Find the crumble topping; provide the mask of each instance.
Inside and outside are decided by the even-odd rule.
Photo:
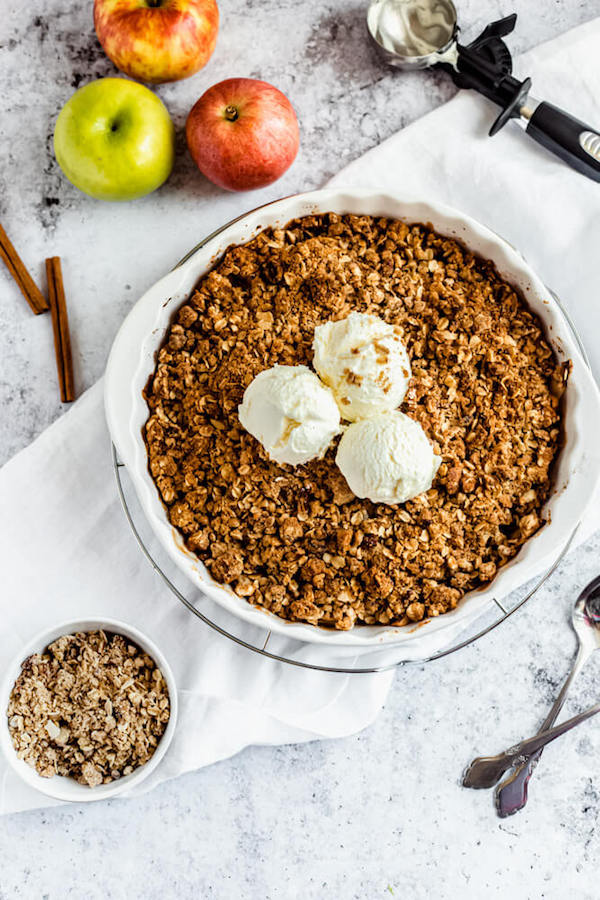
[[[153,659],[123,636],[99,631],[62,636],[40,654],[34,654],[25,661],[11,694],[7,711],[10,734],[19,758],[24,760],[43,777],[72,776],[77,782],[93,787],[129,774],[151,758],[166,728],[170,714],[169,694],[165,680]]]
[[[230,248],[175,316],[146,392],[150,414],[145,429],[150,470],[172,522],[218,583],[230,585],[238,595],[287,619],[346,630],[357,624],[403,625],[452,610],[466,593],[491,581],[497,572],[542,525],[542,507],[551,489],[551,470],[560,445],[560,401],[569,368],[558,363],[542,332],[541,323],[519,294],[499,276],[491,262],[476,257],[456,241],[440,235],[423,225],[367,216],[325,214],[296,219],[281,229],[267,229],[247,244]],[[396,327],[409,352],[413,378],[400,410],[420,423],[442,462],[431,490],[397,507],[356,499],[334,463],[337,440],[324,458],[296,468],[271,462],[258,442],[240,426],[237,411],[245,389],[259,372],[274,365],[311,365],[314,327],[349,315],[353,311],[373,313]]]

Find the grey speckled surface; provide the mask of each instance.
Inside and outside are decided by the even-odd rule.
[[[457,784],[461,770],[473,753],[492,751],[533,730],[552,700],[575,645],[565,621],[575,591],[598,571],[599,536],[573,554],[527,608],[496,633],[445,662],[399,671],[384,713],[368,731],[348,740],[274,749],[252,748],[234,759],[167,784],[141,799],[17,815],[0,820],[0,899],[27,898],[302,897],[364,898],[405,897],[530,898],[597,897],[595,865],[600,849],[598,767],[600,732],[592,722],[549,748],[535,778],[530,806],[519,817],[502,822],[494,817],[489,793],[467,793]],[[114,332],[137,297],[210,229],[264,200],[321,184],[344,164],[452,95],[453,87],[442,75],[399,75],[380,67],[365,39],[362,3],[277,0],[223,0],[219,45],[208,68],[187,82],[158,89],[178,125],[179,155],[174,176],[158,194],[125,206],[104,205],[83,196],[62,179],[48,149],[55,116],[74,88],[91,78],[114,73],[92,34],[91,2],[15,4],[0,0],[0,218],[40,282],[44,256],[61,254],[70,303],[78,386],[82,391],[101,375]],[[275,83],[291,97],[301,121],[302,149],[294,166],[278,184],[250,195],[223,195],[200,177],[185,154],[182,128],[187,110],[207,86],[229,75],[258,76]],[[0,268],[0,462],[9,458],[59,415],[49,319],[32,317],[4,270]],[[521,19],[510,46],[522,51],[600,13],[600,2],[465,0],[460,5],[467,38],[490,19],[516,9]],[[570,709],[595,701],[593,663],[576,689]]]

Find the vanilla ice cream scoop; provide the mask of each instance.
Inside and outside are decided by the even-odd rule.
[[[336,461],[350,488],[357,497],[392,505],[402,503],[429,489],[440,465],[442,459],[435,455],[432,447],[420,424],[399,411],[394,410],[351,424],[344,433],[338,445]]]
[[[406,393],[411,375],[410,361],[397,328],[373,315],[354,312],[344,319],[315,327],[313,346],[314,356],[314,367],[323,380],[333,391],[343,419],[354,421],[397,408],[401,403]]]
[[[325,454],[333,438],[340,433],[340,414],[332,393],[319,379],[316,374],[305,366],[287,366],[277,365],[258,374],[247,388],[238,411],[240,421],[244,428],[262,444],[271,459],[279,463],[298,465]]]

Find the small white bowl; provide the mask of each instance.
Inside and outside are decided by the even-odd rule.
[[[9,665],[0,686],[0,747],[12,769],[27,785],[48,796],[62,801],[87,802],[105,799],[127,793],[150,775],[164,757],[174,735],[178,711],[177,691],[173,673],[165,657],[155,644],[135,627],[114,619],[86,619],[65,622],[39,634],[24,647]],[[164,733],[151,759],[132,773],[113,782],[92,788],[78,783],[73,778],[56,775],[50,778],[41,777],[32,767],[18,757],[9,731],[7,712],[10,695],[21,670],[22,663],[31,655],[43,651],[55,640],[64,635],[100,630],[123,635],[136,644],[154,660],[164,676],[168,688],[170,704],[170,718]]]

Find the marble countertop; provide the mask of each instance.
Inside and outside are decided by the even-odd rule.
[[[467,792],[458,785],[462,768],[475,753],[494,752],[535,729],[555,695],[575,647],[567,622],[575,592],[596,574],[600,534],[573,553],[526,608],[491,636],[442,662],[399,670],[383,713],[367,731],[345,740],[275,748],[252,747],[237,757],[166,784],[139,799],[24,813],[0,819],[0,900],[16,898],[287,898],[470,897],[563,898],[569,889],[577,898],[597,897],[595,863],[600,847],[600,802],[596,781],[600,731],[590,723],[548,748],[532,785],[530,806],[515,819],[497,820],[489,793]],[[135,203],[110,205],[87,199],[63,179],[50,151],[54,118],[74,89],[88,80],[115,72],[94,37],[90,2],[9,5],[4,0],[0,36],[1,120],[0,219],[40,284],[45,256],[61,255],[69,301],[78,391],[83,391],[101,376],[112,339],[125,315],[141,293],[212,229],[263,201],[321,185],[344,164],[450,97],[455,90],[445,75],[430,72],[401,74],[381,66],[365,38],[364,3],[275,0],[220,0],[222,23],[216,53],[206,69],[188,81],[157,89],[178,126],[178,159],[173,177],[159,192]],[[283,89],[297,107],[303,143],[296,163],[277,184],[250,194],[225,194],[203,180],[186,154],[183,127],[188,109],[209,85],[233,74],[264,78]],[[33,317],[4,269],[0,267],[0,463],[10,458],[60,415],[49,317]],[[600,2],[463,0],[459,7],[465,39],[473,36],[489,21],[515,9],[520,19],[510,42],[515,54],[600,14]],[[593,663],[574,690],[571,711],[595,701]]]

